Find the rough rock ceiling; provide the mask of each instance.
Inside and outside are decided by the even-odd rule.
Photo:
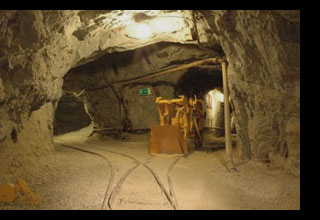
[[[210,28],[204,19],[197,17],[193,17],[193,11],[189,10],[178,10],[174,11],[162,10],[115,10],[113,11],[81,11],[77,13],[80,19],[80,25],[71,33],[79,42],[78,52],[79,50],[79,56],[83,58],[75,65],[77,66],[89,62],[107,53],[117,52],[131,50],[159,42],[171,42],[187,44],[198,44],[198,39],[203,44],[207,46],[215,42],[210,34],[205,31]],[[150,31],[147,37],[141,36],[142,32]],[[148,28],[148,30],[141,29],[141,24]],[[91,51],[88,55],[81,55],[81,53],[87,53]],[[195,22],[197,23],[195,27]]]

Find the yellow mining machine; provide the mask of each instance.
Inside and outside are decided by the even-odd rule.
[[[197,99],[197,97],[191,98],[181,95],[179,99],[166,100],[160,97],[155,98],[160,118],[160,125],[155,125],[151,127],[151,146],[150,150],[151,155],[160,154],[186,154],[202,144],[202,134],[204,119],[204,104],[202,100]]]

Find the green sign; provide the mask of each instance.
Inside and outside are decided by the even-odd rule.
[[[142,95],[150,95],[151,93],[151,89],[149,88],[143,88],[139,89],[139,94]]]

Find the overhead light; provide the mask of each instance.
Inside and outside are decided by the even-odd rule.
[[[139,23],[135,17],[135,24],[129,25],[127,27],[127,34],[128,36],[140,39],[146,39],[151,37],[156,34],[161,34],[165,33],[169,34],[175,32],[173,31],[181,30],[181,28],[185,27],[186,23],[185,25],[184,19],[172,17],[166,18],[168,17],[157,17],[145,16],[143,21],[140,17]],[[148,22],[145,21],[148,20]]]
[[[137,37],[141,39],[148,38],[152,35],[152,31],[149,25],[144,23],[140,24],[137,24],[136,31],[135,29],[136,34],[135,34]]]
[[[223,92],[222,94],[219,90],[215,89],[214,91],[213,89],[213,93],[214,99],[215,99],[219,102],[224,102],[224,97]]]

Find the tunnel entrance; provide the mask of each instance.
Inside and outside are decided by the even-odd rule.
[[[90,117],[87,112],[87,110],[83,101],[80,97],[73,93],[64,91],[63,95],[59,101],[56,108],[54,120],[54,135],[60,135],[64,134],[81,129],[90,125],[92,121]]]
[[[186,73],[180,78],[175,89],[175,94],[178,95],[185,95],[188,97],[193,97],[196,95],[198,99],[203,99],[205,95],[207,93],[215,88],[222,88],[222,71],[215,65],[207,65],[211,67],[210,68],[206,68],[196,67],[188,69]]]
[[[203,139],[202,146],[197,150],[204,150],[202,149],[208,150],[207,147],[214,150],[219,149],[225,149],[225,140],[224,103],[223,87],[222,78],[222,72],[217,65],[206,65],[202,67],[191,68],[180,78],[177,84],[175,91],[175,95],[179,95],[183,94],[189,97],[196,97],[203,100],[205,113],[204,118],[203,132],[202,133]],[[232,140],[233,144],[236,144],[236,136],[234,135],[236,132],[234,128],[233,117],[232,110],[231,115],[232,121],[231,125],[232,129]]]

